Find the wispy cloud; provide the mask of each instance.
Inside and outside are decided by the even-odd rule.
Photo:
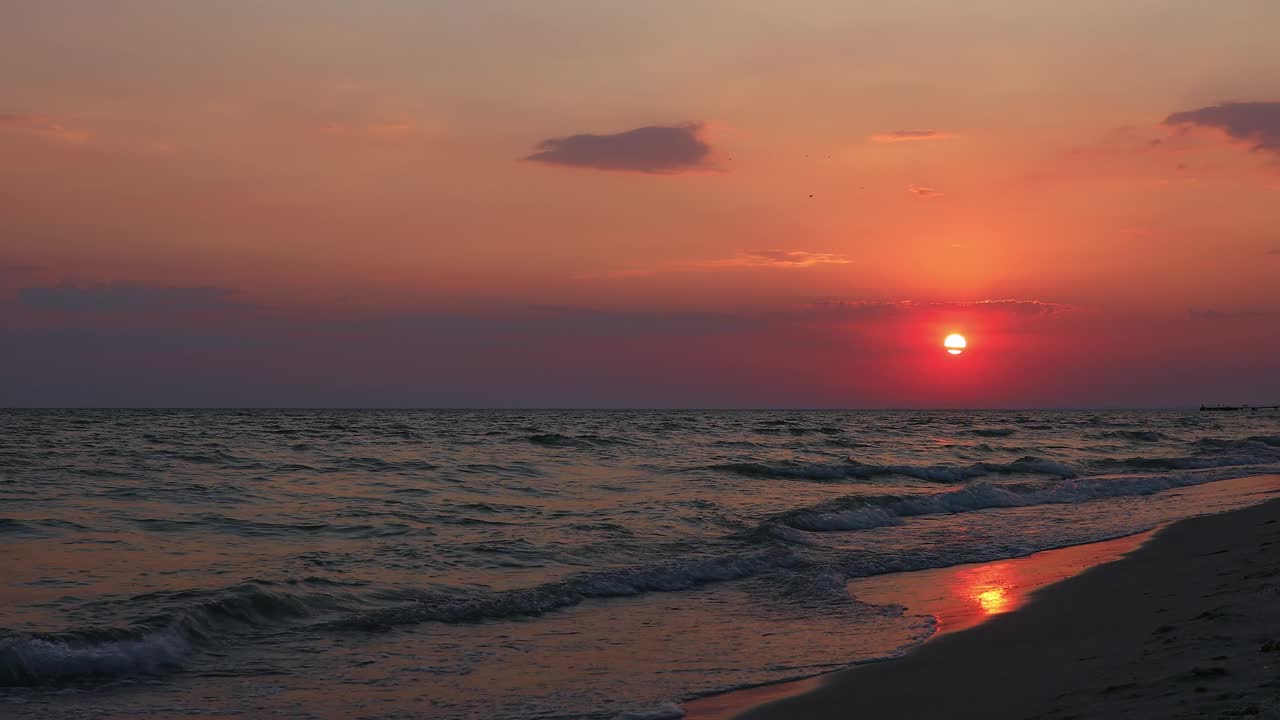
[[[18,292],[18,301],[29,309],[52,310],[68,312],[108,312],[198,310],[247,307],[234,299],[235,291],[216,287],[167,287],[131,284],[114,284],[88,287],[63,286],[22,288]]]
[[[964,311],[1021,316],[1026,317],[1058,314],[1073,309],[1067,305],[1039,300],[1017,299],[986,299],[974,301],[946,302],[935,302],[908,300],[884,301],[842,300],[828,300],[812,304],[813,311],[851,317],[870,318],[928,311]]]
[[[754,267],[799,268],[825,264],[846,264],[852,261],[846,255],[830,253],[816,253],[804,251],[772,249],[742,251],[735,257],[701,263],[702,267]]]
[[[918,197],[926,199],[931,199],[943,197],[945,193],[931,187],[914,184],[908,186],[907,190]]]
[[[612,171],[627,171],[654,174],[675,174],[692,171],[713,169],[711,162],[712,149],[702,136],[705,124],[698,122],[672,126],[649,126],[613,134],[581,134],[545,140],[538,144],[534,153],[524,158],[525,161],[565,167]]]
[[[1233,140],[1246,143],[1253,150],[1280,154],[1280,102],[1230,102],[1172,114],[1163,121],[1165,125],[1173,127],[1200,127],[1220,130]]]
[[[1060,313],[1072,309],[1067,305],[1037,300],[1007,299],[988,299],[978,301],[950,303],[931,303],[931,307],[948,307],[976,309],[982,311],[1004,312],[1020,315],[1043,315]]]
[[[1204,320],[1254,320],[1275,317],[1278,313],[1252,310],[1220,310],[1209,308],[1200,310],[1192,309],[1188,314],[1193,318]]]
[[[0,113],[0,130],[45,138],[69,144],[79,145],[88,142],[90,136],[87,131],[67,127],[63,121],[48,115],[21,113]]]
[[[408,330],[415,334],[490,337],[535,336],[539,338],[558,337],[618,337],[656,335],[679,336],[695,336],[740,331],[758,323],[747,317],[724,313],[691,311],[637,310],[603,310],[592,308],[557,306],[535,306],[495,314],[447,313],[428,313],[362,319],[352,327],[360,331]]]
[[[742,250],[730,257],[701,260],[687,260],[673,261],[657,266],[619,269],[602,272],[584,274],[576,277],[586,280],[639,278],[671,273],[692,273],[710,271],[742,269],[775,269],[784,270],[814,267],[824,265],[841,265],[853,262],[847,255],[834,253],[822,253],[797,250],[771,249]]]
[[[889,132],[878,133],[871,136],[871,141],[879,143],[893,143],[949,139],[955,137],[953,134],[934,130],[898,130]]]
[[[325,134],[342,137],[352,137],[386,139],[406,136],[413,132],[414,126],[407,122],[382,123],[364,124],[330,123],[323,126],[322,130]]]

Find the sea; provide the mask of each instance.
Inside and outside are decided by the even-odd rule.
[[[848,589],[854,579],[1003,559],[1142,532],[1179,518],[1242,507],[1265,497],[1221,480],[1280,471],[1280,415],[1266,412],[1126,411],[758,411],[0,410],[0,718],[390,718],[658,720],[681,716],[681,702],[714,693],[807,676],[902,653],[936,633],[936,619],[893,603],[863,601]]]

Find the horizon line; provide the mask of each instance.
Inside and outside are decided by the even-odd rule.
[[[946,406],[930,407],[877,406],[857,407],[784,406],[774,407],[677,406],[671,407],[619,406],[454,406],[304,405],[257,406],[251,405],[139,405],[135,406],[97,405],[78,406],[48,405],[17,405],[13,406],[0,406],[0,411],[93,411],[110,410],[133,411],[195,411],[199,410],[240,411],[285,411],[289,410],[332,411],[494,412],[563,411],[594,412],[942,412],[1029,412],[1052,411],[1161,411],[1200,410],[1201,405],[1137,406],[1064,406],[950,407]]]

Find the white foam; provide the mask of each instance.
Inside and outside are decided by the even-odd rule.
[[[180,665],[192,650],[191,644],[176,627],[137,637],[96,641],[63,640],[55,638],[33,637],[14,639],[0,646],[0,684],[20,685],[39,684],[67,678],[81,677],[120,676],[136,674],[157,674]]]

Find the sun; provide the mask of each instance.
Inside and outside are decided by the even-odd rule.
[[[951,334],[946,337],[943,344],[949,354],[956,355],[962,354],[967,346],[967,342],[965,336],[958,334]]]

